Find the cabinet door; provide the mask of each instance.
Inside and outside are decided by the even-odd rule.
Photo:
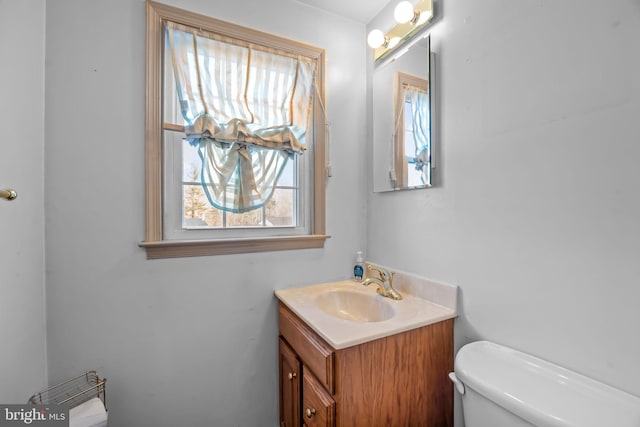
[[[300,421],[300,363],[292,349],[288,346],[286,342],[281,339],[279,341],[279,366],[280,378],[279,383],[280,397],[280,427],[300,427]]]
[[[335,402],[333,399],[309,370],[303,367],[303,386],[302,395],[303,399],[302,412],[302,418],[303,426],[308,427],[335,427]]]

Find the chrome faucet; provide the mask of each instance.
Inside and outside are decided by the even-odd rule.
[[[378,272],[379,278],[374,277],[370,277],[361,282],[363,286],[367,286],[372,283],[378,284],[377,292],[381,295],[385,297],[391,298],[395,300],[401,300],[402,298],[401,294],[395,290],[392,286],[394,273],[387,270],[381,267],[371,264],[367,264],[367,269],[372,270]]]

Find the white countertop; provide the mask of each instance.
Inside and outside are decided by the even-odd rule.
[[[402,293],[403,299],[398,301],[378,295],[374,286],[364,287],[358,282],[350,280],[279,290],[274,293],[280,301],[296,314],[335,349],[341,349],[452,318],[456,317],[456,295],[457,287],[439,284],[425,280],[426,286],[443,286],[444,292],[452,293],[453,297],[448,299],[448,306],[437,304],[429,300],[416,296],[397,288]],[[328,292],[337,292],[346,290],[370,295],[376,298],[381,298],[383,303],[391,305],[395,315],[389,319],[375,322],[357,322],[341,319],[328,314],[321,310],[316,303],[318,296]]]

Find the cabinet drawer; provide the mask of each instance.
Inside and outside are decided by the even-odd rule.
[[[330,393],[334,393],[334,349],[328,344],[286,307],[280,303],[279,306],[279,322],[280,334],[288,343],[298,355],[303,362],[317,377],[322,384]]]
[[[308,369],[308,367],[303,365],[302,418],[304,426],[309,427],[331,427],[335,426],[335,402],[333,399]]]

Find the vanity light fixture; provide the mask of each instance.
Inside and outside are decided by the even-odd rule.
[[[419,0],[415,6],[410,2],[405,0],[398,3],[394,10],[394,17],[397,23],[387,34],[376,28],[369,33],[367,40],[369,46],[374,49],[374,56],[375,60],[380,59],[387,53],[395,47],[408,39],[414,34],[424,27],[433,17],[433,0]]]

